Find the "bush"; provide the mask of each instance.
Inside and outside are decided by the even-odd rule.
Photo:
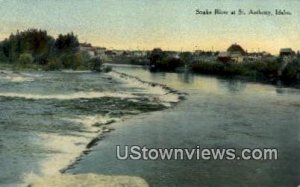
[[[211,62],[197,62],[191,65],[191,70],[196,73],[211,74],[221,74],[223,72],[225,65],[221,63]]]
[[[163,71],[167,71],[171,72],[175,71],[178,67],[180,67],[184,66],[184,64],[181,59],[175,58],[168,58],[166,57],[159,61],[156,61],[155,66],[156,70]]]
[[[246,74],[246,70],[243,65],[239,64],[232,63],[230,64],[226,64],[215,62],[203,62],[195,64],[192,65],[192,69],[194,72],[208,74],[214,74],[226,76],[231,76],[242,75]]]
[[[300,72],[300,67],[298,63],[293,62],[293,63],[287,65],[287,66],[282,73],[282,76],[280,77],[283,82],[287,84],[292,84],[297,82],[298,80],[299,82],[299,78],[298,76]]]
[[[99,58],[94,58],[90,60],[89,65],[91,70],[94,71],[100,72],[101,70],[102,64],[102,60]]]
[[[28,65],[32,63],[34,59],[33,58],[31,54],[29,53],[25,53],[21,54],[18,60],[20,64],[21,63],[23,65]]]
[[[45,67],[45,70],[50,71],[63,69],[63,66],[61,62],[58,58],[52,58],[52,60],[51,58]]]
[[[81,53],[66,53],[68,54],[64,54],[61,58],[61,61],[64,68],[68,69],[72,69],[75,70],[84,68],[85,64],[84,65],[85,61]]]
[[[191,68],[193,72],[206,74],[212,74],[224,76],[245,76],[253,78],[269,79],[277,77],[277,73],[279,66],[280,68],[280,63],[276,62],[271,62],[243,63],[244,64],[231,63],[225,64],[217,62],[198,62],[191,65]]]

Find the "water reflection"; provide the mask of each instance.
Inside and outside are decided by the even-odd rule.
[[[279,87],[277,88],[276,89],[276,93],[280,94],[281,95],[290,95],[288,94],[300,95],[300,90],[295,88],[285,88]]]
[[[194,78],[193,74],[187,71],[186,71],[182,73],[179,73],[177,74],[178,78],[178,80],[184,83],[192,83],[194,82]]]
[[[225,79],[227,80],[221,79],[216,79],[218,80],[217,83],[220,87],[224,89],[228,92],[233,93],[241,92],[245,90],[246,89],[246,85],[247,85],[244,81],[232,79]]]

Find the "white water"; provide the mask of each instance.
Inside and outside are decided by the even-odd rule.
[[[179,98],[178,94],[173,93],[169,93],[169,91],[160,85],[155,84],[151,85],[151,83],[145,82],[143,82],[138,79],[134,77],[129,76],[125,76],[119,73],[115,72],[110,72],[110,74],[113,78],[117,79],[127,85],[128,87],[139,88],[139,90],[137,91],[131,91],[132,94],[144,94],[153,97],[153,101],[157,101],[170,108],[171,104],[171,103],[175,103],[179,102]]]
[[[82,125],[83,129],[83,132],[75,132],[70,135],[53,133],[40,133],[37,138],[44,150],[49,150],[49,153],[45,154],[45,158],[39,163],[39,173],[28,173],[23,176],[25,185],[47,180],[46,184],[55,181],[56,185],[63,186],[66,180],[71,183],[80,179],[86,182],[85,178],[88,178],[90,182],[96,181],[98,180],[96,176],[92,176],[93,180],[90,179],[90,175],[82,177],[80,176],[74,176],[70,178],[61,175],[60,171],[73,164],[77,159],[81,157],[84,151],[89,149],[85,148],[95,137],[99,137],[109,129],[107,123],[123,120],[129,117],[124,116],[121,118],[114,118],[107,115],[103,116],[103,115],[96,114],[87,116],[81,115],[73,118],[67,117],[61,118],[61,120],[70,122],[76,124]],[[85,99],[107,97],[113,97],[134,100],[145,96],[157,103],[160,103],[166,106],[171,106],[171,104],[179,101],[177,94],[171,93],[162,86],[143,82],[133,77],[125,76],[115,72],[111,72],[109,75],[121,82],[127,88],[125,93],[117,92],[80,92],[65,94],[53,94],[49,95],[22,93],[9,93],[1,92],[0,96],[14,98],[14,97],[39,100],[40,99],[46,99],[67,100],[84,98]],[[99,125],[96,128],[95,124]]]
[[[105,97],[124,98],[134,98],[138,97],[131,94],[126,93],[106,92],[80,92],[65,94],[55,94],[51,95],[23,93],[9,93],[2,92],[1,94],[0,92],[0,96],[5,97],[10,97],[15,98],[15,97],[19,98],[32,99],[37,99],[35,100],[42,99],[51,99],[64,100],[83,99],[88,99]]]
[[[0,80],[3,80],[17,83],[28,82],[34,81],[34,78],[30,76],[26,76],[25,74],[25,76],[17,73],[13,73],[12,71],[1,71],[0,74]]]
[[[76,118],[71,119],[69,118],[63,118],[63,120],[83,125],[85,131],[87,132],[74,133],[74,135],[63,135],[51,133],[44,133],[38,135],[39,142],[43,142],[41,146],[46,150],[48,150],[52,153],[46,155],[48,156],[40,163],[40,173],[31,173],[24,175],[24,184],[30,184],[35,183],[38,181],[43,181],[47,178],[53,178],[50,180],[56,180],[61,178],[60,170],[70,165],[75,162],[77,158],[81,157],[84,150],[89,150],[85,147],[92,139],[99,136],[104,133],[103,128],[101,129],[98,127],[92,126],[97,123],[106,124],[112,120],[117,121],[121,120],[118,118],[112,118],[108,116],[96,115],[94,116],[79,116]],[[71,180],[77,180],[75,178]]]

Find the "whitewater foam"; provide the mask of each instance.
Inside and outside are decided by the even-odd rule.
[[[3,92],[5,93],[0,93],[0,96],[5,97],[10,97],[14,98],[14,97],[18,98],[31,99],[39,100],[40,99],[49,99],[64,100],[83,99],[88,99],[106,97],[121,98],[125,99],[126,98],[134,98],[138,97],[131,94],[126,93],[106,92],[80,92],[65,94],[45,95],[39,94],[19,93],[12,93],[8,92],[8,93]]]
[[[32,77],[22,76],[18,74],[7,72],[3,73],[5,72],[2,72],[3,75],[0,75],[0,81],[1,79],[3,80],[17,83],[26,82],[30,82],[35,80]]]
[[[73,132],[72,135],[49,133],[38,134],[38,138],[40,143],[44,150],[49,150],[49,152],[40,164],[39,172],[35,173],[31,172],[27,174],[23,177],[26,185],[34,182],[38,180],[53,176],[60,176],[62,170],[66,168],[75,163],[77,159],[81,157],[83,152],[88,149],[87,146],[95,137],[99,137],[104,132],[105,128],[100,128],[94,124],[101,124],[106,125],[110,122],[115,122],[121,120],[120,118],[113,118],[106,115],[95,115],[93,116],[78,116],[74,118],[62,118],[63,121],[67,121],[75,123],[80,124],[85,131],[83,132]]]
[[[112,122],[116,122],[121,120],[122,119],[118,118],[111,117],[107,115],[96,115],[92,116],[78,116],[75,118],[62,118],[62,120],[69,121],[69,122],[78,123],[83,125],[85,129],[89,130],[87,131],[90,132],[99,133],[99,126],[101,125],[105,125]]]
[[[139,90],[130,91],[130,93],[137,95],[138,94],[149,95],[147,96],[153,97],[153,100],[158,100],[162,104],[168,107],[169,107],[174,103],[176,103],[180,101],[178,93],[173,93],[174,91],[167,87],[166,86],[155,83],[148,82],[140,80],[139,78],[121,73],[114,71],[113,71],[109,73],[112,77],[120,81],[125,84],[129,87],[135,88],[139,88]]]
[[[110,131],[107,125],[114,122],[127,118],[124,116],[121,118],[113,118],[108,115],[97,115],[83,116],[69,117],[63,117],[61,120],[81,125],[84,131],[76,132],[72,132],[72,135],[48,133],[39,134],[41,145],[50,152],[40,164],[40,169],[38,173],[30,173],[25,175],[24,178],[25,184],[36,184],[32,186],[43,186],[43,184],[58,186],[71,185],[74,181],[82,183],[93,184],[88,182],[98,181],[98,175],[78,176],[70,176],[62,175],[66,170],[74,165],[84,155],[85,151],[89,151],[90,147],[89,144],[95,145],[94,143],[101,139],[102,134]],[[0,96],[5,97],[18,97],[28,99],[54,99],[61,100],[97,98],[106,97],[114,97],[128,99],[137,102],[140,97],[147,97],[154,102],[157,102],[166,106],[169,107],[180,100],[178,95],[170,89],[163,85],[145,82],[135,77],[127,76],[117,72],[112,72],[108,74],[123,83],[129,88],[126,92],[80,92],[65,94],[42,95],[42,94],[10,93],[0,93]],[[119,179],[109,178],[108,182],[103,186],[108,186],[112,185],[114,180],[120,182]],[[139,186],[148,186],[147,183],[140,183],[144,185],[136,185]],[[107,180],[102,178],[102,181]]]

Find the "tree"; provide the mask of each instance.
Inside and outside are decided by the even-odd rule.
[[[50,54],[51,49],[52,47],[51,43],[53,43],[54,39],[50,36],[48,35],[46,31],[39,30],[35,29],[29,29],[20,33],[18,30],[16,34],[11,34],[8,39],[6,39],[2,42],[0,46],[0,50],[5,58],[7,58],[10,62],[14,62],[18,61],[19,56],[24,53],[30,53],[34,59],[35,62],[40,63],[40,61],[45,62],[45,60]]]
[[[185,64],[187,64],[191,62],[192,60],[192,53],[190,52],[184,52],[180,54],[180,57]]]
[[[150,70],[152,71],[157,70],[158,66],[162,61],[165,56],[165,54],[160,48],[157,48],[153,49],[149,55],[150,65]]]
[[[56,40],[55,42],[55,46],[59,53],[60,52],[74,52],[78,51],[79,46],[79,42],[77,36],[76,37],[73,33],[69,33],[65,35],[60,34]]]

